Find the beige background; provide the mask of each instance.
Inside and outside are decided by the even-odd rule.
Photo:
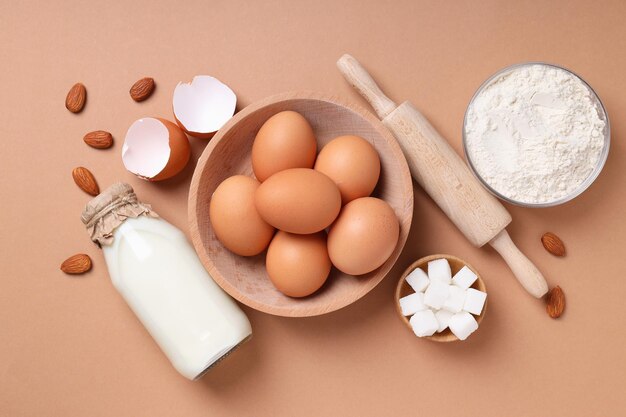
[[[626,2],[604,2],[311,1],[251,2],[227,1],[131,2],[39,2],[0,0],[0,416],[320,416],[325,415],[620,416],[626,409],[625,243],[626,107]],[[176,373],[112,287],[100,252],[88,239],[78,217],[88,197],[74,186],[69,172],[78,164],[91,168],[102,186],[125,179],[163,216],[186,231],[186,200],[193,164],[178,178],[159,184],[142,183],[124,170],[119,156],[126,128],[137,118],[148,115],[169,117],[174,84],[198,74],[212,74],[235,88],[241,107],[274,93],[300,89],[334,92],[364,104],[339,76],[334,63],[343,52],[350,52],[366,65],[395,100],[411,99],[461,152],[461,124],[467,102],[479,84],[500,67],[526,60],[546,60],[576,70],[594,87],[606,105],[612,124],[612,146],[606,167],[592,188],[574,201],[558,208],[538,210],[509,207],[515,219],[509,229],[514,239],[545,273],[551,285],[561,284],[567,296],[567,312],[558,322],[548,318],[541,304],[523,292],[494,250],[472,248],[422,191],[416,187],[413,229],[405,250],[393,272],[371,294],[350,307],[330,315],[307,319],[278,318],[245,309],[253,323],[255,338],[199,382],[189,382]],[[452,253],[469,261],[482,272],[489,290],[490,309],[479,331],[466,343],[442,346],[416,339],[396,317],[392,301],[393,288],[402,270],[418,257],[439,252]],[[81,278],[68,278],[57,269],[62,259],[81,250],[92,255],[94,271]],[[88,87],[88,103],[82,115],[72,115],[64,109],[65,93],[78,80]],[[136,78],[153,75],[158,86],[153,98],[142,104],[131,102],[127,91]],[[82,134],[95,129],[110,130],[117,140],[114,148],[102,152],[83,145]],[[538,238],[548,229],[562,236],[569,254],[562,260],[545,253]],[[206,142],[192,138],[194,160],[201,154]]]

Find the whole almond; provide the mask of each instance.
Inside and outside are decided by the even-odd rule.
[[[65,105],[68,110],[73,113],[79,113],[83,108],[85,104],[86,98],[86,90],[85,86],[81,83],[76,83],[69,91],[66,97]]]
[[[548,314],[551,318],[559,318],[562,314],[565,308],[565,298],[564,294],[562,290],[558,285],[549,291],[546,298],[547,302],[546,310]]]
[[[90,270],[92,266],[92,262],[89,256],[85,254],[77,254],[70,257],[63,262],[60,267],[61,271],[62,271],[68,274],[81,274],[86,272]]]
[[[86,134],[83,139],[86,144],[94,148],[101,149],[105,149],[111,147],[113,143],[113,139],[112,134],[106,131],[99,130],[97,131],[93,131]]]
[[[560,238],[553,233],[547,232],[542,236],[541,240],[544,247],[547,251],[556,256],[560,257],[565,256],[566,252],[565,247],[563,243]]]
[[[154,78],[146,77],[141,79],[134,83],[129,92],[131,97],[134,101],[139,102],[146,100],[153,92],[155,87]]]
[[[72,172],[72,176],[76,184],[80,189],[93,196],[97,196],[100,192],[99,187],[92,173],[87,169],[83,167],[76,167]]]

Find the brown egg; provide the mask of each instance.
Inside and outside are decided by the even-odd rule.
[[[358,136],[347,135],[335,138],[323,147],[315,162],[315,170],[322,172],[332,179],[337,185],[341,193],[343,205],[357,198],[369,196],[374,189],[378,181],[380,172],[380,159],[374,147],[366,140]]]
[[[331,262],[327,252],[325,231],[307,235],[300,235],[279,231],[269,245],[266,260],[266,268],[271,281],[277,289],[286,295],[293,297],[303,297],[311,294],[318,290],[325,282],[331,269]]]
[[[392,208],[383,200],[371,197],[364,197],[352,201],[344,206],[339,216],[331,228],[328,235],[328,251],[333,265],[343,272],[352,275],[361,275],[372,271],[384,264],[396,247],[399,235],[399,222]]]
[[[272,116],[262,125],[255,138],[252,149],[252,165],[254,173],[258,180],[262,182],[277,172],[292,168],[312,168],[316,159],[317,145],[312,127],[304,117],[295,111],[283,111]]]
[[[307,234],[315,233],[326,228],[335,220],[341,208],[341,195],[335,183],[325,175],[312,169],[300,168],[293,168],[276,173],[260,185],[256,193],[255,200],[257,211],[266,222],[279,229],[290,233]]]
[[[237,175],[228,178],[219,185],[212,196],[210,203],[210,221],[213,229],[219,241],[227,248],[238,255],[247,256],[257,255],[267,248],[276,230],[264,221],[258,213],[255,206],[254,197],[260,183],[253,178],[241,175]]]

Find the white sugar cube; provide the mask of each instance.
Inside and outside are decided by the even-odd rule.
[[[452,283],[457,286],[464,289],[468,289],[477,279],[477,275],[472,272],[466,265],[460,271],[456,273],[452,279]]]
[[[464,340],[470,335],[478,328],[478,324],[472,315],[466,312],[461,312],[455,314],[449,319],[448,326],[454,335],[460,340]]]
[[[438,280],[450,285],[451,279],[451,271],[449,263],[446,259],[443,258],[428,262],[428,276],[430,280]]]
[[[463,289],[454,285],[449,285],[449,296],[442,307],[442,309],[446,310],[452,313],[457,313],[463,310],[466,296],[466,291]]]
[[[412,287],[414,291],[419,292],[423,292],[428,287],[429,283],[429,279],[426,273],[422,269],[418,267],[409,274],[406,278],[406,282]]]
[[[450,318],[455,314],[453,313],[443,309],[436,312],[435,315],[439,325],[437,332],[441,332],[447,328]]]
[[[399,302],[403,316],[408,316],[427,308],[424,304],[424,294],[420,293],[414,293],[407,296],[400,298]]]
[[[439,324],[432,310],[426,309],[428,310],[423,310],[416,313],[410,318],[410,323],[414,332],[418,337],[431,336],[438,330]]]
[[[487,295],[486,293],[472,288],[469,288],[466,292],[466,296],[464,305],[463,310],[476,315],[480,315],[484,305]]]
[[[441,281],[434,279],[436,280],[431,280],[429,285],[424,295],[424,303],[425,305],[434,309],[439,309],[442,307],[449,296],[449,285]]]

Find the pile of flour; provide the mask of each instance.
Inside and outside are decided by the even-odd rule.
[[[592,92],[579,78],[562,69],[542,64],[531,64],[517,67],[495,78],[476,95],[467,112],[465,134],[468,157],[477,172],[494,190],[511,199],[527,203],[549,203],[560,199],[574,192],[593,172],[604,147],[604,131],[606,123],[601,117]]]

